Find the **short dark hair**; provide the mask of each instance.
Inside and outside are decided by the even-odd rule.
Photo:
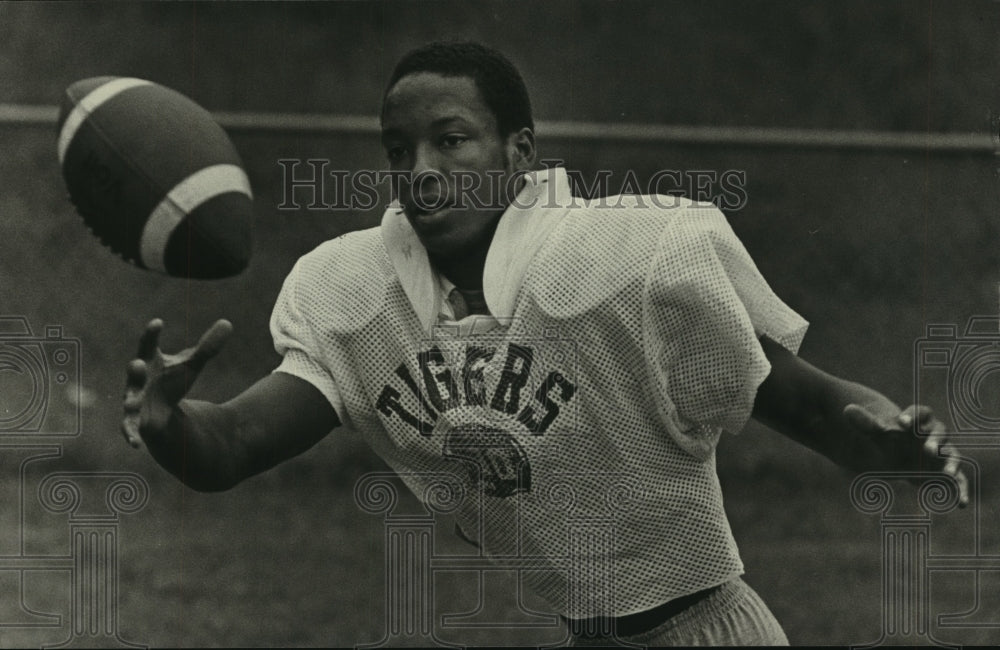
[[[383,111],[386,97],[395,84],[406,75],[422,72],[429,72],[449,76],[466,76],[473,79],[485,103],[495,117],[500,135],[504,137],[525,127],[534,129],[531,106],[526,86],[517,68],[502,53],[476,42],[464,41],[432,42],[409,52],[398,62],[390,78],[383,96]]]

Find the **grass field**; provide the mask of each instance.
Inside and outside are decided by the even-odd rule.
[[[711,2],[398,3],[0,3],[0,102],[53,104],[75,79],[106,73],[146,77],[184,91],[210,109],[374,113],[389,68],[401,52],[430,38],[465,35],[502,47],[523,67],[539,119],[986,132],[1000,107],[1000,4],[989,2],[760,2]],[[167,320],[164,348],[185,346],[218,316],[233,320],[237,333],[195,389],[202,399],[225,399],[277,364],[266,325],[274,297],[296,257],[340,232],[376,224],[380,212],[282,211],[281,158],[327,158],[344,170],[381,166],[378,143],[365,137],[279,137],[268,133],[235,137],[256,193],[255,258],[243,276],[210,284],[173,280],[127,267],[90,236],[66,200],[49,129],[0,129],[0,316],[24,316],[37,334],[53,324],[79,343],[83,387],[92,395],[78,437],[0,437],[0,556],[17,554],[22,534],[29,554],[67,554],[67,518],[40,509],[34,490],[46,473],[58,471],[130,471],[150,483],[149,503],[141,512],[121,518],[118,628],[125,640],[157,646],[353,645],[381,639],[385,613],[383,521],[358,509],[351,492],[357,478],[384,467],[353,434],[337,432],[301,458],[224,494],[202,495],[179,486],[143,453],[130,450],[116,435],[123,370],[143,323],[155,315]],[[541,152],[589,176],[601,169],[647,178],[657,169],[745,171],[748,202],[729,219],[778,295],[812,322],[801,355],[831,372],[876,386],[899,403],[922,398],[948,416],[949,400],[941,373],[914,370],[914,349],[931,322],[964,325],[974,315],[998,315],[1000,196],[996,160],[914,154],[777,151],[547,141],[540,133]],[[753,423],[741,435],[724,437],[718,460],[730,518],[747,570],[746,580],[763,595],[795,644],[861,644],[877,640],[881,631],[880,522],[850,505],[850,478],[830,463]],[[0,637],[0,647],[36,646],[66,638],[70,596],[68,572],[0,571]],[[933,519],[934,554],[998,553],[997,488],[989,479],[1000,463],[992,448],[968,452],[979,465],[977,507]],[[966,628],[931,627],[938,640],[962,644],[996,644],[999,580],[987,571],[978,585],[982,609]],[[978,593],[970,571],[934,573],[929,611],[934,615],[973,610]],[[558,643],[558,629],[440,629],[440,639],[463,645]],[[436,584],[435,615],[470,611],[479,597],[476,577],[441,574]],[[485,621],[518,620],[511,575],[488,574]],[[19,513],[18,445],[59,444],[62,456],[30,465]],[[63,615],[60,628],[18,628],[17,591],[32,609]],[[1000,415],[1000,383],[990,376],[979,391],[983,413]],[[50,426],[72,425],[73,405],[53,394]],[[443,520],[435,542],[442,553],[468,553]],[[898,511],[915,507],[916,489],[899,487]]]

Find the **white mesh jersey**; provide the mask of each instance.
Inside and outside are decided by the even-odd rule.
[[[272,316],[272,335],[284,360],[278,369],[310,381],[330,400],[344,424],[356,428],[423,502],[439,509],[451,506],[464,533],[478,542],[486,555],[524,569],[524,579],[559,613],[574,618],[635,613],[738,576],[743,569],[724,511],[715,465],[715,446],[722,429],[737,433],[749,419],[757,388],[770,369],[757,338],[765,334],[795,352],[808,324],[775,296],[717,208],[669,196],[623,196],[588,202],[572,197],[562,168],[531,174],[525,189],[501,219],[486,262],[483,291],[492,317],[471,316],[457,323],[446,321],[440,287],[424,250],[400,210],[392,205],[378,228],[350,233],[325,243],[300,259],[286,280]],[[440,504],[445,483],[459,490],[455,502]]]

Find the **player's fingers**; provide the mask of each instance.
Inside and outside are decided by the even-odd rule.
[[[947,459],[944,465],[943,471],[955,480],[959,490],[959,506],[963,508],[967,506],[969,502],[969,482],[965,473],[961,470],[960,465],[961,459],[954,450],[947,451]]]
[[[926,455],[937,458],[947,457],[949,452],[953,451],[953,447],[947,445],[949,436],[943,424],[936,421],[923,445],[923,451]]]
[[[918,428],[934,420],[934,412],[930,407],[923,405],[911,405],[902,411],[897,419],[900,425],[904,428],[910,428],[915,422]]]
[[[131,388],[127,389],[123,401],[123,412],[127,415],[137,414],[140,413],[145,397],[145,391],[142,389],[135,389]]]
[[[159,337],[163,327],[163,320],[156,318],[148,322],[140,340],[137,355],[138,358],[147,361],[152,359],[158,347]]]
[[[131,415],[127,415],[123,418],[121,426],[121,432],[128,443],[134,448],[138,448],[141,444],[141,436],[139,430],[139,417],[137,413]]]
[[[127,364],[126,371],[126,391],[142,389],[145,385],[148,377],[148,371],[146,363],[141,359],[134,359]]]
[[[233,326],[228,320],[220,319],[215,322],[202,336],[196,346],[188,362],[189,367],[196,371],[200,371],[207,361],[216,355],[224,345],[233,331]]]
[[[968,478],[964,472],[959,469],[954,476],[959,486],[959,507],[963,508],[967,507],[970,501],[970,491]]]
[[[943,471],[955,480],[959,489],[959,506],[965,508],[969,502],[969,482],[967,477],[961,468],[961,457],[953,445],[946,443],[941,445],[939,452],[940,456],[944,457],[944,462]]]
[[[126,372],[127,376],[126,383],[126,388],[123,400],[123,418],[121,424],[121,433],[133,448],[139,448],[141,441],[140,429],[141,419],[141,409],[145,395],[146,381],[148,373],[145,362],[140,359],[135,359],[128,364]]]
[[[877,432],[886,430],[888,427],[883,423],[869,410],[857,404],[848,404],[844,409],[843,414],[850,424],[857,429],[867,432]]]
[[[924,443],[924,454],[933,458],[939,463],[940,470],[955,480],[959,490],[959,506],[963,508],[969,504],[969,480],[961,468],[962,459],[955,447],[948,442],[948,435],[942,424],[935,429]]]

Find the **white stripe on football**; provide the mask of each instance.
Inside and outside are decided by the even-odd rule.
[[[204,109],[180,93],[153,82],[134,78],[100,77],[80,80],[67,88],[60,113],[57,151],[71,200],[91,230],[116,253],[140,267],[186,278],[221,278],[238,274],[247,266],[252,250],[252,191],[242,163],[228,136]]]

